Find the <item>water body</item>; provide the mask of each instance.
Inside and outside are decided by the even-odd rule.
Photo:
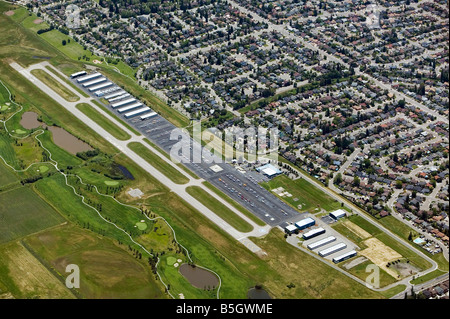
[[[212,289],[218,287],[219,283],[219,280],[217,276],[209,271],[202,268],[197,267],[186,264],[182,264],[179,268],[180,273],[191,283],[194,287],[202,289]]]
[[[254,287],[250,289],[249,290],[247,295],[249,299],[272,299],[268,293],[263,289],[258,287]]]
[[[20,123],[23,128],[30,130],[36,128],[37,128],[40,126],[45,126],[45,124],[41,122],[38,121],[38,114],[34,112],[25,112],[22,116]]]
[[[118,165],[118,167],[122,173],[126,178],[130,180],[134,180],[135,179],[134,177],[129,170],[125,167],[121,165]]]
[[[53,142],[58,146],[62,148],[70,153],[74,155],[79,152],[83,152],[93,150],[91,146],[84,142],[80,140],[68,132],[63,129],[59,127],[53,126],[47,126],[43,123],[38,121],[38,115],[34,112],[25,112],[22,116],[20,123],[25,129],[33,129],[37,128],[41,126],[45,129],[46,128],[52,132],[53,138]]]

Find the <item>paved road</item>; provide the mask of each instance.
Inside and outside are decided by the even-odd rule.
[[[128,143],[133,142],[142,142],[142,137],[138,137],[132,132],[127,129],[119,122],[109,115],[99,107],[92,103],[90,98],[86,98],[76,92],[68,85],[57,77],[54,78],[81,98],[78,102],[68,102],[61,97],[29,72],[35,69],[39,69],[46,70],[45,66],[50,64],[46,62],[33,65],[25,69],[13,61],[11,66],[45,93],[88,126],[126,155],[147,172],[196,209],[238,241],[244,242],[242,243],[253,252],[258,253],[262,250],[250,241],[247,237],[259,237],[264,235],[270,230],[270,226],[259,226],[238,211],[231,205],[202,185],[200,180],[196,180],[189,176],[184,175],[190,179],[189,183],[182,185],[177,184],[173,182],[145,160],[128,148]],[[210,193],[215,198],[253,226],[254,230],[247,233],[243,233],[238,231],[192,196],[186,192],[186,187],[194,185],[201,187]],[[132,136],[131,140],[121,142],[75,107],[80,103],[86,103],[90,105]],[[157,150],[153,149],[144,142],[142,144],[158,154],[160,154]],[[187,174],[176,165],[174,166],[183,174]],[[164,160],[165,156],[160,155]]]

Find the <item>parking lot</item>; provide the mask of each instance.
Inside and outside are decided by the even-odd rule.
[[[183,152],[178,152],[175,156],[182,164],[193,172],[198,176],[209,182],[247,209],[270,226],[280,225],[285,221],[295,216],[301,216],[296,210],[280,200],[257,183],[262,179],[255,176],[256,172],[250,172],[243,170],[239,171],[233,165],[226,163],[220,158],[210,155],[210,152],[194,141],[188,135],[183,139],[176,133],[175,138],[171,140],[171,135],[177,128],[167,120],[159,115],[143,120],[138,116],[127,118],[121,113],[109,106],[105,106],[117,116],[129,124],[164,151],[170,154],[175,144],[179,143],[178,145]],[[75,80],[71,80],[74,84],[94,98],[103,105],[100,98],[79,84]],[[194,151],[199,151],[195,154],[202,154],[202,161],[195,160],[193,155]],[[130,97],[124,97],[125,100]],[[115,103],[120,102],[116,100]]]

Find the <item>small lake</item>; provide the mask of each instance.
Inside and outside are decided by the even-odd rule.
[[[202,289],[210,289],[217,288],[219,284],[219,278],[214,274],[209,271],[199,267],[192,266],[188,264],[182,264],[179,268],[180,273],[191,283],[194,287]]]
[[[272,299],[269,294],[265,290],[261,288],[254,287],[250,289],[249,290],[247,296],[250,299]]]
[[[129,170],[125,167],[121,165],[118,165],[118,167],[122,173],[126,178],[130,180],[134,180],[135,179],[134,177]]]
[[[37,128],[40,126],[44,126],[45,124],[41,122],[38,121],[38,114],[34,112],[25,112],[22,116],[20,123],[23,128],[30,130],[36,128]]]
[[[80,140],[68,132],[63,129],[59,127],[53,126],[48,127],[43,123],[38,120],[38,115],[34,112],[25,112],[22,116],[20,123],[25,129],[32,129],[37,128],[41,126],[45,129],[46,128],[52,132],[53,142],[58,146],[62,148],[70,153],[74,155],[79,152],[83,152],[88,151],[93,149],[90,145]]]

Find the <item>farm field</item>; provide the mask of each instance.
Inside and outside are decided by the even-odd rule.
[[[25,242],[44,262],[64,276],[66,265],[75,264],[80,268],[80,288],[76,290],[82,298],[97,298],[154,299],[167,298],[162,285],[156,281],[147,262],[144,258],[136,258],[126,244],[119,244],[105,237],[88,230],[69,225],[66,225],[28,237]]]
[[[64,282],[54,276],[52,272],[43,265],[40,262],[32,253],[19,242],[14,242],[0,246],[0,272],[0,294],[10,294],[16,298],[25,299],[73,299],[77,297],[65,286]]]
[[[14,174],[9,168],[5,166],[2,160],[0,158],[0,190],[2,186],[7,185],[11,183],[17,182],[18,180],[16,176]]]
[[[29,187],[20,187],[15,189],[0,193],[0,243],[4,243],[59,224],[64,222],[64,218],[50,206],[36,195]]]

